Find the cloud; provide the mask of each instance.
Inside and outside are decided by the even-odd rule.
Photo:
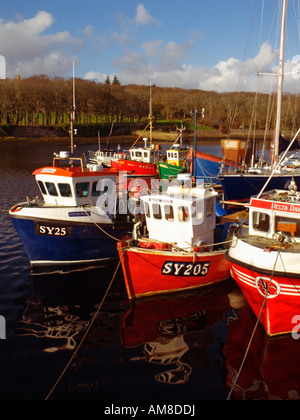
[[[257,56],[253,58],[249,59],[244,62],[232,57],[225,61],[221,61],[212,68],[206,70],[199,81],[199,85],[200,89],[212,90],[221,92],[242,91],[250,91],[255,92],[259,85],[260,91],[266,92],[270,92],[270,83],[273,84],[277,81],[275,77],[263,77],[257,78],[257,73],[276,73],[277,69],[275,63],[279,53],[271,47],[268,43],[262,44],[262,46]]]
[[[135,18],[135,22],[137,26],[143,26],[147,25],[152,24],[159,26],[161,25],[161,22],[157,19],[151,16],[152,15],[148,12],[143,4],[139,4],[137,7],[136,15]]]
[[[84,77],[85,80],[94,80],[101,83],[104,83],[107,77],[107,74],[102,73],[93,71],[89,71],[91,72],[87,72]],[[112,76],[111,79],[112,80],[113,80]]]
[[[34,74],[46,74],[50,76],[63,76],[70,71],[71,65],[70,55],[79,51],[82,46],[82,40],[73,37],[68,31],[59,32],[52,34],[45,34],[55,23],[54,17],[49,13],[45,11],[39,11],[33,18],[27,19],[22,19],[16,22],[0,20],[0,51],[6,59],[7,65],[7,77],[12,78],[18,69],[22,77],[28,77]]]
[[[272,48],[270,44],[265,42],[256,56],[243,61],[233,57],[220,61],[211,67],[190,65],[185,63],[187,55],[195,40],[190,40],[184,44],[180,45],[173,41],[166,43],[161,39],[145,42],[141,45],[143,52],[139,53],[127,50],[122,57],[114,60],[115,73],[122,84],[141,84],[148,85],[151,71],[151,80],[155,85],[165,87],[177,87],[185,89],[198,89],[207,91],[228,92],[246,91],[251,92],[257,91],[267,93],[274,92],[276,88],[277,78],[263,75],[257,76],[257,72],[272,74],[276,74],[278,66],[278,51]],[[284,84],[285,90],[294,93],[298,92],[300,76],[296,82],[296,77],[286,76]],[[106,78],[106,74],[91,72],[84,77],[104,82]],[[287,59],[285,69],[287,73],[292,72],[296,65],[299,67],[300,56],[297,63]]]

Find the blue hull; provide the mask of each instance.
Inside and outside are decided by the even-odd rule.
[[[204,179],[205,182],[215,184],[219,184],[218,176],[220,172],[221,166],[221,162],[218,162],[202,158],[197,157],[196,160],[196,178],[199,179]],[[227,168],[226,164],[224,168]]]
[[[268,180],[270,176],[262,175],[247,175],[240,174],[236,175],[225,175],[219,178],[222,185],[224,192],[224,197],[226,201],[230,201],[243,200],[249,199],[251,196],[258,195]],[[282,176],[275,175],[271,180],[264,191],[269,191],[275,189],[287,189],[293,177],[292,175],[280,175]],[[294,179],[299,189],[300,187],[300,175],[298,176],[294,176]]]
[[[45,266],[83,264],[94,263],[116,258],[118,258],[117,245],[117,241],[106,234],[93,224],[75,224],[65,223],[63,229],[60,221],[50,236],[45,229],[40,227],[41,223],[33,220],[18,218],[12,218],[15,227],[23,243],[32,266]],[[101,226],[103,230],[117,239],[128,239],[130,231],[130,226],[125,229],[115,229],[109,225],[107,226]],[[48,221],[43,221],[43,225],[47,225]],[[53,220],[48,225],[53,226]],[[55,233],[61,235],[55,237]]]

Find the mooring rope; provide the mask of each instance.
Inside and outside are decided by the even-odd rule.
[[[119,239],[111,235],[107,232],[100,226],[99,225],[96,221],[93,220],[92,214],[93,213],[89,214],[84,207],[83,205],[82,208],[85,213],[88,217],[90,217],[92,223],[100,230],[106,235],[115,241],[119,242]]]
[[[245,363],[252,344],[254,337],[255,334],[259,324],[263,309],[267,300],[269,292],[271,286],[277,263],[281,251],[279,248],[277,255],[272,273],[270,280],[270,282],[266,291],[265,297],[258,317],[254,328],[247,348],[242,362],[239,370],[236,376],[235,380],[227,398],[227,401],[231,399],[232,394],[236,386],[238,380],[240,376]]]
[[[72,356],[60,375],[58,379],[50,391],[45,399],[45,400],[49,400],[55,390],[65,374],[76,356],[86,338],[99,314],[105,300],[107,296],[119,269],[120,266],[123,258],[123,255],[122,258],[120,258],[119,262],[114,274],[106,291],[101,302],[88,327],[77,348],[75,350]]]

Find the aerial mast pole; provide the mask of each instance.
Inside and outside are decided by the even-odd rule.
[[[281,130],[282,105],[283,88],[284,72],[285,47],[286,24],[287,16],[287,10],[288,0],[283,0],[282,18],[281,27],[281,37],[280,54],[280,58],[278,74],[278,86],[277,109],[277,115],[275,132],[274,147],[274,162],[277,163],[279,155],[279,142]]]
[[[75,114],[76,110],[75,97],[75,64],[73,60],[73,102],[71,112],[71,127],[70,131],[71,141],[71,156],[75,155],[74,154],[74,130]]]

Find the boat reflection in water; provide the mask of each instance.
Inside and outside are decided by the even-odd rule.
[[[156,382],[172,385],[178,385],[187,384],[196,370],[204,378],[208,386],[217,386],[222,389],[223,385],[222,376],[224,361],[221,351],[226,339],[227,329],[226,324],[229,319],[235,319],[236,315],[230,307],[228,295],[236,285],[230,281],[213,287],[183,294],[177,294],[136,301],[128,312],[123,316],[122,342],[124,349],[124,361],[137,362],[141,360],[160,366],[159,372],[155,376]],[[215,378],[209,378],[208,372],[212,372],[211,367],[216,367],[219,375],[217,384]],[[130,355],[136,348],[140,348],[141,353],[137,356]]]
[[[286,335],[273,338],[268,338],[262,326],[258,326],[245,363],[231,397],[237,400],[300,400],[300,393],[299,340],[294,339],[292,335]],[[224,350],[224,354],[226,362],[226,386],[231,390],[235,380],[248,346],[252,332],[255,327],[256,320],[249,306],[247,304],[239,310],[239,321],[231,324],[228,330],[227,340]]]
[[[93,398],[102,399],[117,398],[126,399],[133,395],[138,399],[200,399],[226,399],[240,367],[256,321],[255,317],[234,281],[230,280],[204,289],[145,298],[132,302],[128,301],[123,279],[121,274],[116,279],[91,329],[67,373],[68,383],[63,382],[54,393],[53,398]],[[104,270],[107,282],[99,281],[99,269],[76,275],[63,276],[57,273],[49,282],[48,276],[32,276],[32,294],[29,298],[16,332],[17,338],[26,344],[30,339],[35,349],[41,349],[41,356],[35,351],[35,371],[44,370],[44,391],[54,385],[48,378],[58,377],[80,342],[105,293],[115,267],[111,267],[110,271]],[[300,368],[297,362],[299,342],[289,337],[269,339],[262,328],[258,328],[247,359],[232,395],[236,399],[300,399]],[[28,373],[32,376],[32,368]]]

